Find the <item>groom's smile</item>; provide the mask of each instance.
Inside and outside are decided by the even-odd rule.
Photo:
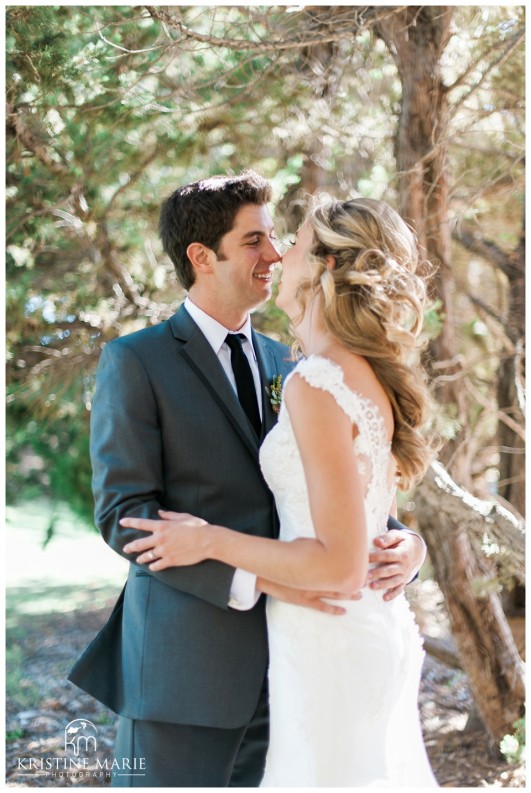
[[[255,272],[252,277],[269,282],[272,280],[274,268],[271,268],[266,271],[262,273],[263,272]]]

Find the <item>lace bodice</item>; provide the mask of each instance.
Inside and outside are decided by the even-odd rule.
[[[358,470],[366,485],[365,508],[369,540],[386,530],[387,519],[395,493],[394,481],[391,476],[392,468],[391,448],[387,436],[383,418],[378,408],[373,401],[352,390],[346,385],[342,368],[329,359],[313,355],[299,362],[285,382],[297,373],[312,387],[322,389],[329,392],[359,431],[353,441],[353,453],[356,457]],[[267,436],[260,450],[260,460],[265,479],[274,494],[281,524],[280,538],[287,541],[300,537],[311,537],[315,535],[311,518],[309,499],[303,467],[287,408],[282,403],[277,425]]]

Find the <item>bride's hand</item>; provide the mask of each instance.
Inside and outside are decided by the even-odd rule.
[[[205,552],[206,544],[206,534],[210,525],[204,520],[186,513],[180,513],[158,510],[161,520],[156,520],[128,517],[120,520],[120,525],[124,527],[149,532],[149,536],[128,543],[123,549],[125,553],[136,553],[141,554],[134,560],[138,564],[148,564],[150,570],[159,571],[170,567],[192,565],[200,562],[208,558]]]

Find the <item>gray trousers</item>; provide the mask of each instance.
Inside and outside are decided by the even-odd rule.
[[[120,717],[118,725],[114,755],[121,770],[113,771],[112,787],[258,787],[263,776],[269,739],[269,718],[267,680],[262,690],[256,710],[250,722],[242,727],[231,729],[201,727],[160,722],[133,720]]]

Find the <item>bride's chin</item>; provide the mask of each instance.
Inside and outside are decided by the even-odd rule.
[[[280,300],[278,296],[276,297],[275,302],[276,307],[280,309],[288,318],[291,322],[296,314],[293,310],[292,306],[291,309],[288,302],[288,306],[281,298]]]

